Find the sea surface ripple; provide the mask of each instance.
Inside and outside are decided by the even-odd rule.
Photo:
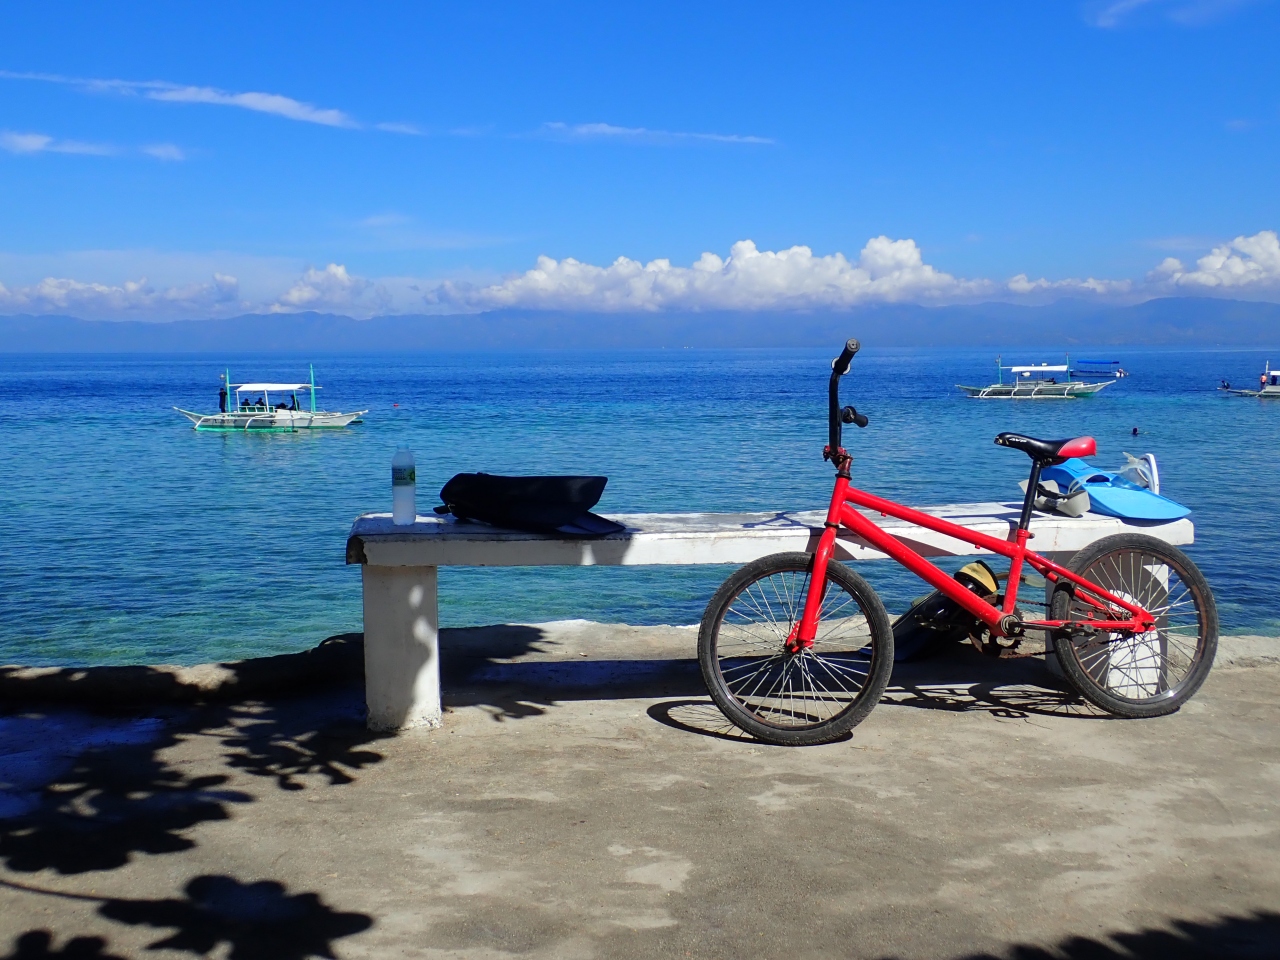
[[[0,544],[0,662],[29,664],[198,663],[297,650],[361,625],[360,570],[344,565],[345,536],[356,514],[390,508],[389,460],[398,442],[410,444],[417,460],[419,513],[430,511],[444,482],[456,472],[605,474],[611,479],[598,512],[786,510],[825,508],[833,472],[822,460],[826,383],[832,349],[365,356],[0,356]],[[1017,498],[1026,458],[991,443],[1002,429],[1051,438],[1090,434],[1098,439],[1098,466],[1119,466],[1123,452],[1157,454],[1166,493],[1192,507],[1198,542],[1189,550],[1215,589],[1225,633],[1280,631],[1280,576],[1274,568],[1280,489],[1273,481],[1280,444],[1280,403],[1228,397],[1215,390],[1220,377],[1248,386],[1269,357],[1255,351],[1161,351],[1107,348],[1133,375],[1091,399],[1034,403],[965,399],[953,385],[991,382],[993,356],[977,351],[879,351],[869,347],[856,360],[843,394],[872,420],[867,430],[846,429],[857,485],[912,505]],[[696,622],[726,567],[445,569],[441,576],[441,619],[444,626],[581,618],[639,624]],[[229,367],[233,381],[304,379],[313,359],[327,409],[370,409],[364,424],[335,432],[255,435],[198,433],[170,407],[215,410],[219,373]],[[892,611],[900,611],[925,588],[890,562],[861,565]],[[1019,356],[1018,360],[1060,362],[1058,355]]]

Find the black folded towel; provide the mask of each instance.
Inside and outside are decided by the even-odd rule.
[[[602,497],[607,477],[575,476],[508,477],[481,473],[457,474],[445,484],[440,493],[444,505],[436,508],[437,513],[451,513],[459,519],[485,522],[495,526],[531,532],[578,538],[600,537],[625,531],[625,526],[590,512]]]

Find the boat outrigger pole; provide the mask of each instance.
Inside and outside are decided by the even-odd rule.
[[[311,388],[310,393],[310,411],[313,415],[316,411],[315,393],[314,372],[314,365],[309,363],[310,377],[310,384]]]

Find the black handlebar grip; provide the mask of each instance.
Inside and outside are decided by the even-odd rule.
[[[841,422],[848,424],[854,424],[860,428],[864,428],[868,425],[869,421],[865,415],[858,413],[854,407],[850,406],[845,406],[841,412]]]
[[[852,359],[860,349],[860,342],[855,338],[850,338],[846,342],[841,354],[832,364],[833,369],[842,375],[848,372],[850,363]]]

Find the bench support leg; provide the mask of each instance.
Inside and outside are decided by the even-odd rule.
[[[433,566],[413,567],[386,567],[363,565],[364,651],[368,728],[380,731],[394,731],[419,727],[440,727],[442,714],[440,695],[438,639],[437,568]]]

